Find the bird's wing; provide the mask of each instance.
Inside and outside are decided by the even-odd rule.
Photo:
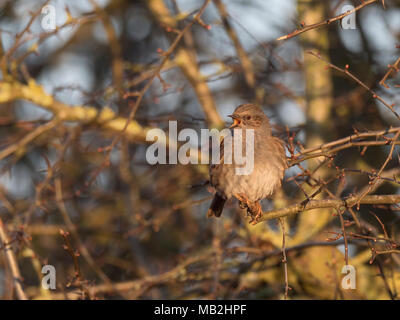
[[[272,135],[273,140],[272,141],[279,149],[278,155],[282,155],[282,156],[277,158],[282,161],[283,168],[286,169],[288,166],[286,154],[285,149],[285,145],[284,141],[277,137],[273,136]]]
[[[224,156],[224,145],[225,137],[221,137],[220,142],[219,148],[220,154],[219,164],[215,164],[211,163],[209,167],[213,169],[218,167],[218,166],[223,164]]]

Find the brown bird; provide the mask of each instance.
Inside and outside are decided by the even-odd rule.
[[[224,150],[233,153],[232,149],[236,140],[231,138],[229,147],[223,146],[228,142],[226,138],[222,141],[220,149],[221,155],[221,160],[219,164],[211,164],[209,169],[210,177],[210,184],[215,188],[216,193],[207,214],[208,217],[214,216],[218,217],[221,215],[225,202],[232,197],[238,199],[241,208],[246,208],[248,213],[251,217],[251,222],[255,222],[262,216],[262,210],[259,201],[265,198],[270,198],[278,187],[280,187],[287,164],[283,141],[276,137],[272,136],[271,127],[268,118],[260,108],[252,104],[243,104],[238,106],[231,116],[233,123],[231,127],[232,133],[236,130],[242,130],[242,154],[246,155],[246,129],[254,129],[254,166],[252,172],[246,175],[238,175],[236,169],[245,166],[236,164],[234,156],[231,164],[224,162]]]

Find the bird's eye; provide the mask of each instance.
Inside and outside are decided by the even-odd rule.
[[[251,115],[250,117],[249,115],[245,117],[246,120],[250,120],[251,119]]]

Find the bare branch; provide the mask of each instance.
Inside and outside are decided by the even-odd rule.
[[[347,12],[332,18],[330,18],[324,21],[310,25],[302,27],[302,29],[298,29],[286,35],[282,36],[277,39],[277,41],[284,40],[288,40],[286,39],[292,38],[300,34],[308,31],[314,29],[327,25],[331,24],[333,22],[340,20],[349,15],[361,9],[366,6],[376,2],[379,0],[368,0],[366,1],[362,1],[362,4],[361,4],[353,9],[348,11]]]
[[[13,278],[13,282],[16,292],[18,299],[23,300],[27,300],[27,297],[22,287],[22,279],[16,258],[9,244],[9,239],[7,235],[1,217],[0,219],[0,241],[1,247],[5,252],[6,259],[10,268]]]

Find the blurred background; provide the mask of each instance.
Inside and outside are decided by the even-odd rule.
[[[333,209],[316,209],[279,221],[274,219],[252,226],[235,201],[228,203],[220,219],[207,219],[206,214],[213,192],[208,185],[207,165],[151,165],[146,162],[146,132],[151,128],[168,129],[169,120],[178,120],[178,129],[222,128],[229,123],[228,116],[238,104],[251,102],[260,105],[274,124],[274,132],[288,143],[288,155],[360,132],[371,132],[400,126],[394,113],[349,76],[330,67],[327,62],[348,70],[399,113],[399,80],[395,68],[380,85],[383,78],[399,58],[400,6],[397,1],[374,1],[357,11],[353,28],[346,28],[339,20],[278,42],[279,37],[343,13],[348,5],[359,6],[362,1],[194,0],[112,0],[74,1],[0,0],[0,216],[9,243],[0,246],[0,297],[7,300],[18,297],[4,247],[11,245],[20,271],[26,296],[32,299],[239,299],[397,299],[400,288],[400,258],[396,249],[399,242],[399,209],[394,205],[362,205],[344,212],[341,220]],[[390,153],[390,144],[348,147],[325,157],[313,158],[289,167],[282,188],[271,201],[264,200],[265,211],[289,206],[309,198],[345,197],[365,189]],[[395,146],[392,159],[380,174],[386,178],[375,185],[374,194],[398,194],[399,157]],[[341,286],[346,256],[357,272],[356,289],[346,290]],[[43,290],[41,267],[48,264],[53,265],[57,273],[55,290]],[[282,259],[282,225],[284,226],[287,263]],[[322,60],[306,52],[321,54]],[[345,226],[348,238],[342,237]]]

